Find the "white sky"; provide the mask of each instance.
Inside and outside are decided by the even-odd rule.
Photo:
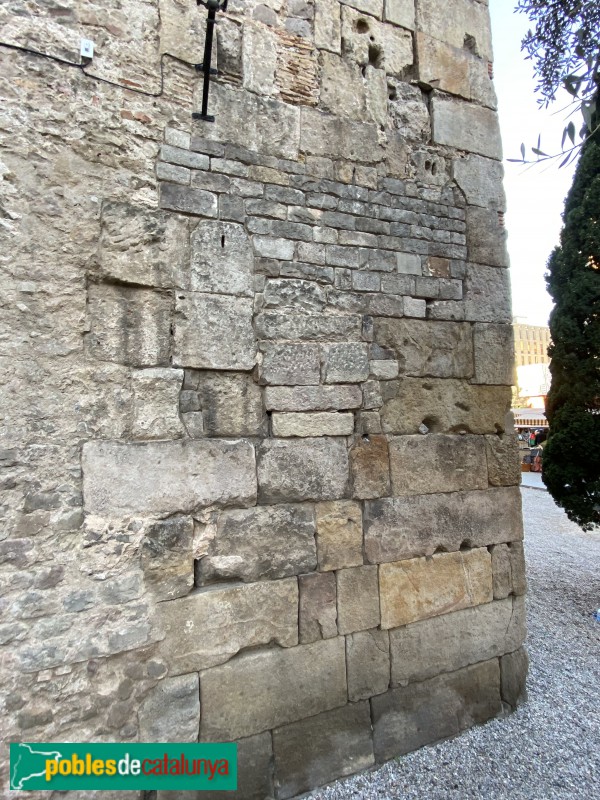
[[[526,60],[520,50],[522,37],[530,26],[526,15],[513,13],[516,0],[490,0],[495,58],[494,79],[498,99],[505,160],[505,185],[508,206],[506,220],[511,267],[511,275],[514,315],[525,318],[531,324],[546,325],[553,302],[546,291],[544,276],[548,257],[558,241],[562,223],[561,216],[566,195],[571,185],[574,165],[558,168],[561,159],[529,167],[506,162],[506,158],[520,158],[521,141],[529,148],[536,145],[538,134],[542,135],[541,149],[551,154],[560,150],[565,113],[559,111],[568,103],[568,94],[547,110],[537,106],[532,62]],[[575,125],[579,128],[579,119],[574,116]]]

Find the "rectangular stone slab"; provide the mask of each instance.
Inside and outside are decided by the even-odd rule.
[[[432,555],[440,548],[449,552],[459,550],[463,543],[474,548],[523,539],[519,487],[499,487],[483,491],[446,493],[388,498],[370,501],[365,504],[365,552],[370,563],[379,563]]]
[[[486,547],[465,552],[451,553],[441,553],[430,558],[420,558],[380,565],[379,580],[381,607],[381,629],[389,629],[461,609],[493,601],[491,557]]]
[[[164,514],[176,512],[187,512],[213,504],[247,506],[256,502],[256,480],[254,448],[248,441],[169,441],[145,443],[133,443],[121,441],[92,441],[84,444],[82,458],[83,474],[84,506],[87,513],[109,516],[124,516],[128,514]]]
[[[222,741],[235,739],[284,725],[347,704],[345,650],[343,636],[289,649],[266,649],[242,654],[228,663],[203,672],[200,677],[202,714],[200,739],[204,741]]]
[[[156,634],[164,637],[159,646],[159,651],[168,664],[171,675],[201,670],[223,663],[244,648],[274,641],[284,647],[292,647],[298,643],[298,591],[296,578],[286,580],[248,584],[224,584],[194,592],[186,597],[158,604],[156,614]]]

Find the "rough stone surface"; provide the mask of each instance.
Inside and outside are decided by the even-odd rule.
[[[296,578],[290,578],[282,581],[221,585],[197,591],[186,597],[157,605],[157,625],[164,637],[158,651],[169,665],[170,674],[182,674],[222,664],[244,648],[275,642],[284,647],[292,647],[298,643],[298,592]],[[236,738],[237,734],[232,733],[229,738]]]
[[[272,428],[274,436],[287,437],[298,437],[302,438],[320,436],[350,436],[354,431],[354,415],[350,413],[321,412],[313,413],[273,413],[272,418]]]
[[[475,724],[481,724],[501,712],[500,681],[500,671],[497,658],[489,661],[467,667],[457,672],[432,678],[426,681],[395,689],[372,699],[375,756],[377,761],[384,761],[398,754],[409,752],[429,743],[456,735]]]
[[[348,681],[348,694],[351,702],[362,700],[387,691],[390,684],[390,644],[388,631],[376,630],[357,632],[346,637],[346,650]]]
[[[384,629],[393,628],[423,619],[489,602],[493,599],[491,561],[490,555],[485,547],[457,553],[441,553],[430,558],[418,558],[399,562],[382,564],[379,573],[381,604],[381,624]]]
[[[447,492],[486,489],[488,485],[488,477],[486,471],[486,451],[484,437],[468,435],[454,436],[432,434],[425,436],[405,436],[392,438],[389,445],[392,488],[392,495],[429,494],[440,492]]]
[[[314,509],[309,505],[291,505],[287,506],[267,506],[241,510],[230,510],[219,513],[216,528],[209,525],[204,537],[198,542],[197,551],[201,551],[197,579],[203,582],[238,579],[246,582],[287,577],[316,569],[316,557]]]
[[[474,356],[475,368],[473,382],[481,384],[513,385],[515,381],[514,350],[514,338],[512,326],[507,324],[500,325],[476,323],[473,328]]]
[[[526,678],[529,664],[528,659],[527,652],[523,647],[516,651],[503,656],[500,660],[501,676],[501,689],[502,699],[512,707],[516,707],[527,700],[526,683]]]
[[[184,596],[192,589],[194,583],[193,544],[194,525],[191,517],[176,516],[152,523],[147,528],[142,542],[141,561],[145,584],[160,601]]]
[[[198,224],[191,237],[191,291],[244,296],[253,296],[254,257],[250,240],[242,225],[229,222],[203,221]]]
[[[452,672],[469,665],[494,658],[519,648],[525,637],[525,607],[521,599],[508,598],[500,601],[469,608],[418,622],[389,632],[392,664],[392,685],[403,685],[433,677],[443,672]]]
[[[275,781],[278,797],[290,798],[308,790],[315,785],[320,785],[369,767],[374,764],[369,703],[359,703],[330,711],[275,730],[273,734],[273,744],[276,764]]]
[[[432,494],[384,498],[367,503],[365,510],[365,553],[371,564],[421,556],[431,556],[439,549],[446,551],[458,551],[462,546],[483,547],[498,543],[521,540],[523,536],[520,501],[518,489],[506,487],[480,491]]]
[[[309,643],[322,639],[337,637],[337,601],[335,576],[331,573],[302,574],[299,578],[299,635],[301,644]]]
[[[504,269],[476,264],[469,264],[464,285],[464,295],[465,317],[469,321],[506,324],[511,322],[511,311],[510,288],[508,270]]]
[[[268,387],[265,391],[265,402],[267,409],[292,412],[313,411],[344,410],[359,408],[362,402],[362,392],[358,386],[320,386],[318,387]]]
[[[348,477],[348,458],[345,442],[332,439],[305,439],[298,441],[274,440],[264,442],[259,446],[257,454],[257,466],[259,489],[259,498],[261,503],[293,502],[307,500],[329,500],[345,496]]]
[[[502,160],[502,149],[497,116],[493,110],[458,100],[454,100],[442,95],[437,95],[432,99],[433,121],[433,139],[435,143],[455,148],[497,160]]]
[[[377,627],[380,622],[380,616],[379,599],[377,589],[377,566],[360,566],[341,570],[336,573],[337,581],[338,615],[338,629],[341,634],[345,634]]]
[[[485,436],[489,483],[493,486],[518,486],[521,481],[521,460],[517,435],[509,432],[501,436]]]
[[[335,501],[331,502],[318,503],[315,508],[317,533],[316,543],[319,569],[325,571],[335,570],[363,565],[363,541],[361,508],[359,504],[351,501]]]
[[[256,479],[254,447],[246,441],[229,442],[228,441],[178,441],[154,443],[90,442],[84,445],[82,461],[84,477],[84,505],[88,513],[111,516],[135,513],[155,514],[191,511],[208,505],[250,505],[256,501]],[[203,464],[199,474],[198,464]]]
[[[489,549],[492,556],[493,588],[494,599],[503,599],[509,596],[512,590],[512,580],[511,557],[510,549],[508,544],[498,544]]]
[[[141,739],[146,742],[194,742],[198,741],[200,718],[200,698],[198,673],[165,678],[145,700],[138,711]]]
[[[191,378],[196,387],[203,418],[203,429],[207,434],[215,436],[257,436],[264,435],[266,430],[266,420],[263,408],[260,389],[250,376],[231,373],[204,372],[197,375],[197,382]]]
[[[183,379],[183,372],[179,370],[160,368],[152,368],[134,372],[132,377],[133,397],[134,406],[133,411],[134,417],[132,429],[133,436],[137,439],[164,439],[181,437],[185,432],[178,411],[179,394]]]
[[[245,653],[224,665],[202,672],[200,677],[202,712],[200,735],[201,741],[225,741],[278,727],[347,704],[344,641],[338,637],[289,649],[269,649]]]
[[[376,435],[364,435],[354,444],[350,451],[350,462],[353,485],[353,496],[358,499],[369,499],[388,495],[390,491],[390,467],[387,437]]]

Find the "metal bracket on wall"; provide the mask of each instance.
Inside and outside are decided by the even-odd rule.
[[[197,0],[197,5],[201,5],[206,7],[208,11],[204,53],[204,58],[202,63],[196,65],[197,70],[203,72],[204,77],[203,82],[203,88],[202,109],[200,113],[196,112],[192,113],[192,118],[209,122],[214,122],[215,116],[208,114],[208,100],[210,84],[210,74],[214,75],[218,74],[217,70],[211,67],[213,35],[216,23],[216,11],[226,11],[228,0],[205,0]]]

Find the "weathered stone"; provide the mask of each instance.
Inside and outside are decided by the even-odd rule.
[[[378,19],[381,19],[383,14],[383,4],[384,0],[340,0],[344,6],[348,6],[361,12],[369,15]]]
[[[465,666],[497,657],[520,647],[525,637],[525,609],[522,601],[510,598],[416,622],[389,632],[392,663],[392,685],[401,685],[430,678],[444,672],[453,672]]]
[[[377,627],[380,623],[379,597],[376,566],[360,566],[336,571],[337,583],[338,609],[338,629],[341,634],[345,634]]]
[[[324,308],[326,301],[326,296],[323,288],[313,281],[309,281],[293,279],[272,279],[267,281],[264,293],[264,300],[265,308],[289,308],[296,311],[301,310],[308,312],[318,312]]]
[[[299,638],[301,645],[323,639],[335,638],[338,633],[337,628],[336,581],[333,573],[324,572],[301,575],[299,579]]]
[[[498,544],[489,549],[492,557],[493,589],[494,599],[503,599],[508,597],[512,591],[511,556],[509,545],[505,544]]]
[[[398,361],[400,374],[420,377],[427,376],[445,378],[470,378],[473,374],[473,344],[471,326],[465,323],[422,321],[411,319],[397,319],[381,318],[375,320],[375,341],[381,346],[392,349]]]
[[[129,514],[163,514],[191,511],[209,505],[252,505],[256,499],[256,481],[254,447],[247,442],[222,442],[214,441],[183,441],[140,443],[90,441],[84,444],[82,457],[84,502],[87,513],[111,516],[121,516]]]
[[[423,682],[395,689],[373,698],[371,702],[373,718],[375,756],[379,763],[440,740],[451,737],[476,724],[481,724],[502,712],[502,704],[500,696],[500,673],[498,659],[467,667],[452,674],[442,675]]]
[[[398,376],[399,372],[399,366],[396,360],[388,359],[390,360],[370,360],[370,377],[380,380],[392,380]]]
[[[308,500],[330,500],[342,497],[346,494],[348,478],[348,457],[345,443],[336,439],[308,439],[299,440],[266,440],[259,445],[257,462],[259,490],[259,502],[264,503],[293,502]]]
[[[476,0],[453,0],[453,6],[451,19],[447,12],[447,7],[436,0],[420,0],[417,4],[417,30],[425,31],[437,39],[448,43],[457,48],[465,47],[465,40],[472,40],[471,47],[481,57],[491,61],[492,55],[490,21],[488,3],[481,3]]]
[[[378,435],[364,435],[354,444],[349,453],[353,486],[353,496],[358,499],[370,499],[385,496],[390,493],[390,469],[387,437]]]
[[[501,185],[504,174],[502,163],[495,160],[484,158],[477,155],[470,154],[463,157],[456,158],[453,162],[453,177],[465,196],[468,204],[501,211],[505,210],[506,202],[505,195]]]
[[[320,380],[320,349],[318,345],[305,343],[298,344],[261,343],[262,359],[260,366],[260,374],[261,382],[265,384],[286,385],[318,385]]]
[[[348,681],[348,694],[351,702],[367,699],[375,695],[386,692],[390,685],[390,645],[388,631],[376,630],[357,632],[346,637],[346,650]]]
[[[138,713],[140,737],[144,742],[194,742],[198,740],[200,720],[200,695],[198,675],[195,673],[162,679],[140,706]]]
[[[478,384],[503,385],[511,385],[515,384],[514,337],[512,325],[501,325],[477,323],[473,326],[474,356],[475,368],[473,382]]]
[[[352,58],[361,66],[371,65],[384,70],[387,75],[400,76],[405,68],[413,63],[412,34],[407,30],[403,30],[380,22],[372,18],[365,19],[362,11],[344,7],[342,11],[342,42],[345,55]],[[384,3],[379,3],[381,9]],[[378,15],[381,20],[381,10]]]
[[[522,541],[511,542],[510,548],[511,554],[511,566],[512,588],[513,593],[518,596],[524,595],[527,589],[526,572],[526,564],[525,559],[524,546]]]
[[[361,333],[361,318],[357,316],[341,315],[332,316],[265,312],[257,316],[255,321],[257,336],[262,339],[278,339],[320,341],[356,341],[360,339]]]
[[[141,565],[144,572],[144,582],[157,599],[164,600],[185,596],[192,589],[194,581],[193,541],[194,527],[192,517],[175,516],[150,524],[147,528],[142,542]]]
[[[507,267],[509,263],[506,245],[507,232],[504,227],[503,218],[497,210],[472,206],[467,209],[467,239],[468,257],[470,261],[491,266],[502,267]]]
[[[242,62],[243,86],[250,91],[267,96],[273,96],[275,92],[275,74],[277,63],[277,46],[278,38],[275,31],[264,25],[255,23],[251,20],[245,19],[243,27]]]
[[[486,548],[480,548],[463,552],[441,553],[428,558],[419,558],[391,563],[383,563],[379,568],[379,575],[381,602],[381,628],[386,629],[407,625],[413,622],[489,602],[493,599],[491,557]]]
[[[266,430],[266,418],[263,408],[260,388],[253,380],[251,376],[237,374],[213,373],[199,373],[197,388],[201,406],[203,410],[204,429],[207,434],[219,436],[249,436],[264,435]]]
[[[458,100],[453,100],[443,95],[435,95],[432,100],[433,130],[433,141],[437,144],[444,145],[498,160],[502,160],[502,149],[497,114],[492,110],[484,107]]]
[[[357,383],[367,380],[369,373],[368,349],[366,344],[352,343],[328,344],[324,349],[324,383]]]
[[[369,164],[375,163],[381,160],[383,156],[383,150],[378,140],[376,125],[369,123],[362,123],[336,116],[325,114],[314,109],[303,107],[301,111],[302,120],[301,137],[301,147],[309,155],[320,156],[339,157],[353,161],[359,161]]]
[[[271,418],[273,435],[281,437],[299,437],[303,438],[321,436],[350,436],[354,431],[354,415],[350,413],[328,412],[316,412],[314,413],[274,413]]]
[[[200,735],[201,741],[219,741],[230,740],[267,730],[344,705],[347,701],[344,638],[337,637],[289,649],[269,649],[244,653],[226,664],[203,672],[200,677],[202,712]]]
[[[426,318],[427,306],[426,301],[409,297],[404,297],[404,316],[413,318],[422,319]]]
[[[291,798],[318,786],[372,766],[374,761],[369,703],[360,703],[320,714],[273,731],[273,744],[275,760],[275,784],[279,798]]]
[[[366,114],[366,100],[365,85],[359,64],[329,53],[323,53],[321,57],[323,62],[323,73],[321,95],[322,109],[338,116],[346,116],[358,120],[365,120]]]
[[[484,106],[495,108],[497,103],[492,81],[489,74],[488,63],[471,52],[464,46],[456,47],[440,41],[422,32],[416,32],[417,61],[419,66],[419,77],[421,81],[441,91],[460,96],[468,100],[473,100]]]
[[[397,437],[390,440],[390,462],[393,495],[418,494],[427,494],[479,489],[487,489],[485,442],[483,437],[467,435],[453,436],[431,434],[426,436],[418,435]]]
[[[493,486],[518,486],[521,482],[521,460],[518,441],[515,433],[506,433],[501,436],[485,436],[489,483]]]
[[[421,257],[418,255],[409,253],[399,252],[397,255],[397,268],[399,273],[410,275],[422,275],[422,268]]]
[[[169,348],[171,299],[168,293],[136,288],[103,284],[91,284],[88,289],[88,312],[90,331],[86,336],[86,343],[91,356],[102,361],[111,361],[138,367],[164,365],[169,365]]]
[[[203,221],[198,224],[191,237],[191,291],[253,297],[254,257],[249,237],[242,226],[231,222],[213,221]]]
[[[414,0],[385,0],[384,7],[384,20],[411,30],[415,29],[415,7]]]
[[[509,275],[506,269],[475,264],[468,264],[464,286],[464,296],[465,318],[470,321],[494,323],[511,323],[511,300]]]
[[[160,203],[161,208],[192,215],[213,218],[218,216],[218,203],[216,194],[200,189],[167,182],[161,184]]]
[[[253,308],[251,299],[199,293],[181,294],[177,292],[174,337],[174,348],[173,363],[179,366],[223,370],[249,370],[254,367],[256,355],[256,345],[252,323]]]
[[[205,536],[197,544],[197,558],[200,558],[197,577],[202,583],[218,580],[240,579],[249,582],[265,579],[276,579],[311,571],[316,568],[315,524],[313,507],[305,505],[259,507],[242,510],[230,510],[219,513],[216,528],[208,530]]]
[[[523,647],[514,652],[504,656],[500,659],[501,679],[501,694],[504,701],[514,708],[527,701],[526,680],[529,663],[528,656],[526,651]]]
[[[457,433],[490,434],[504,431],[506,427],[506,415],[510,407],[511,395],[509,387],[469,385],[456,380],[403,378],[394,383],[394,395],[385,401],[382,410],[382,425],[384,432],[399,434],[416,434],[423,423],[430,433]]]
[[[322,502],[316,505],[317,549],[319,569],[325,571],[334,570],[363,565],[362,515],[360,505],[351,501]]]
[[[315,46],[321,50],[328,50],[335,53],[341,53],[341,26],[340,5],[338,0],[321,0],[315,7],[314,31],[315,41]]]
[[[514,488],[498,488],[480,492],[445,493],[402,497],[384,498],[368,502],[365,507],[365,552],[370,563],[399,560],[420,556],[431,556],[439,549],[449,552],[459,550],[461,546],[483,547],[498,543],[522,540],[523,534],[519,492]]]
[[[135,371],[132,376],[133,400],[133,423],[132,432],[134,437],[140,439],[161,439],[176,438],[182,436],[185,432],[178,413],[179,395],[183,379],[183,371],[179,370],[163,368],[156,368],[140,371]]]
[[[359,408],[362,403],[362,393],[359,386],[317,386],[296,388],[288,387],[267,387],[265,391],[265,404],[267,409],[283,411],[315,411],[342,410]]]
[[[159,652],[168,664],[171,675],[197,671],[224,663],[241,650],[274,641],[284,648],[292,647],[298,643],[298,593],[296,577],[283,580],[242,584],[226,584],[195,591],[186,597],[159,604],[156,611],[156,627],[165,638],[159,643]]]

